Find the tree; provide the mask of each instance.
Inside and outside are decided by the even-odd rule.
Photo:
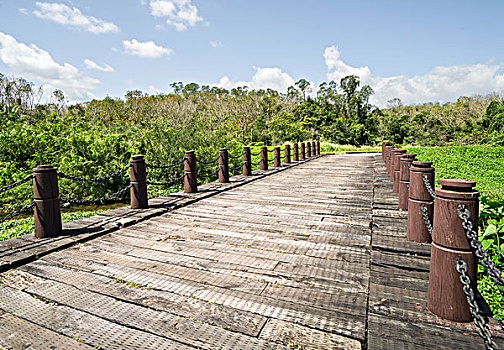
[[[297,86],[301,93],[304,101],[305,99],[306,101],[306,94],[311,93],[310,82],[304,79],[300,79],[294,84]]]

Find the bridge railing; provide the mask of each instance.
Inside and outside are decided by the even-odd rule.
[[[431,255],[427,304],[427,308],[433,313],[445,319],[458,322],[467,322],[474,321],[480,335],[484,340],[486,349],[497,349],[496,344],[492,341],[488,326],[488,316],[492,315],[490,309],[477,289],[477,267],[479,258],[485,270],[499,286],[504,286],[504,279],[501,272],[489,258],[478,237],[479,192],[473,189],[477,182],[467,179],[440,179],[441,188],[434,188],[435,170],[430,161],[417,161],[414,154],[408,154],[405,150],[394,148],[389,142],[382,142],[382,157],[393,184],[393,191],[399,195],[398,209],[408,211],[407,238],[412,241],[431,244]]]
[[[245,146],[242,153],[237,155],[229,155],[227,148],[221,148],[215,158],[206,161],[200,158],[195,151],[191,150],[186,152],[183,158],[171,164],[153,164],[146,162],[143,155],[133,155],[128,165],[107,176],[92,178],[85,178],[58,172],[56,168],[50,165],[40,165],[33,169],[33,173],[21,180],[0,188],[0,194],[33,181],[33,201],[25,206],[0,219],[1,224],[33,208],[34,214],[34,229],[36,238],[54,237],[62,234],[62,225],[60,204],[65,203],[81,205],[97,204],[115,198],[120,198],[129,191],[130,197],[130,204],[132,209],[148,208],[148,185],[169,187],[183,183],[185,193],[198,193],[198,179],[207,178],[217,178],[219,183],[229,183],[230,173],[241,170],[241,174],[245,176],[251,176],[253,166],[258,165],[261,170],[267,170],[270,162],[275,167],[280,167],[282,158],[279,146],[270,151],[267,147],[262,147],[260,153],[252,154],[249,146]],[[62,178],[73,181],[84,182],[104,182],[116,178],[129,170],[129,184],[120,190],[102,197],[93,199],[80,199],[60,197],[58,180]],[[172,170],[180,168],[180,175],[173,178],[169,181],[163,182],[149,181],[148,176],[148,169]],[[313,155],[320,155],[320,142],[301,142],[301,149],[313,146],[314,151]],[[291,163],[290,145],[286,144],[283,159],[285,164]],[[294,161],[299,161],[298,152],[298,143],[294,143]],[[236,167],[230,167],[230,162],[242,162]],[[252,161],[256,156],[260,156],[258,162]],[[269,160],[269,152],[273,152],[274,156]],[[214,168],[208,171],[203,169],[210,167]],[[307,159],[302,155],[301,160]]]

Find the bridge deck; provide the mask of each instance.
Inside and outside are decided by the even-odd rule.
[[[28,343],[34,349],[147,349],[481,349],[483,344],[472,324],[446,323],[425,310],[430,246],[405,240],[405,214],[395,210],[397,202],[379,155],[366,154],[325,156],[269,175],[223,192],[208,185],[202,195],[157,199],[158,207],[144,212],[152,218],[135,223],[130,210],[114,211],[125,215],[113,222],[100,221],[101,226],[90,220],[86,238],[99,237],[80,243],[73,237],[49,241],[57,251],[45,250],[32,241],[29,249],[18,240],[0,246],[0,260],[10,264],[0,276],[0,349],[25,349]],[[114,222],[125,227],[104,234],[103,227],[114,226]],[[166,210],[179,199],[179,208]],[[492,324],[494,334],[498,328],[495,320]],[[503,344],[501,332],[497,342]]]

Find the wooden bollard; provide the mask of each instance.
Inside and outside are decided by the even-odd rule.
[[[413,161],[415,160],[416,154],[404,154],[400,159],[399,187],[399,191],[398,192],[399,196],[398,201],[398,209],[407,211],[408,209],[409,190],[410,172],[410,168]]]
[[[288,144],[286,144],[284,150],[284,163],[289,164],[291,163],[290,145]]]
[[[130,189],[130,204],[132,209],[137,209],[148,208],[147,184],[146,181],[146,169],[145,160],[143,155],[132,155],[130,161],[130,183],[132,186]]]
[[[426,243],[431,242],[431,237],[425,225],[421,208],[422,206],[426,207],[428,216],[432,221],[433,215],[433,199],[429,193],[424,183],[423,176],[427,176],[427,180],[433,189],[434,187],[435,169],[431,167],[432,163],[431,161],[413,161],[410,170],[409,197],[408,202],[407,234],[407,238],[412,241]]]
[[[381,150],[382,148],[381,156],[382,154],[382,159],[385,163],[386,162],[386,158],[387,152],[386,146],[388,146],[391,144],[388,142],[384,141],[383,143],[382,141],[382,145]]]
[[[249,146],[244,146],[243,153],[243,157],[242,174],[246,176],[251,176],[252,174],[251,155],[251,151]]]
[[[399,189],[399,185],[400,165],[400,159],[406,152],[406,150],[399,149],[395,149],[394,151],[393,162],[393,171],[392,175],[393,191],[394,193],[398,193]]]
[[[306,155],[305,144],[303,141],[300,146],[300,160],[304,160],[306,159]]]
[[[321,154],[320,149],[320,141],[317,141],[316,144],[316,150],[317,150],[316,154],[319,155]]]
[[[35,237],[39,238],[54,237],[59,236],[62,232],[60,205],[58,182],[57,169],[49,165],[40,165],[33,169],[33,197],[35,205],[34,208],[34,223]]]
[[[391,154],[394,147],[392,145],[388,145],[386,146],[385,147],[385,158],[384,162],[385,162],[386,169],[390,176],[390,168]]]
[[[294,143],[293,150],[293,161],[297,162],[298,160],[299,162],[299,152],[298,143],[296,143],[298,142]]]
[[[267,146],[263,146],[261,147],[260,156],[260,161],[261,159],[260,166],[260,170],[268,170],[268,150]]]
[[[307,158],[310,158],[312,156],[311,149],[311,142],[308,141],[306,144],[306,150]]]
[[[219,183],[229,183],[229,159],[228,152],[227,148],[221,148],[219,151],[219,168],[218,179]]]
[[[316,152],[316,142],[314,141],[310,142],[312,143],[312,156],[316,156],[317,155]]]
[[[468,274],[475,289],[477,283],[476,279],[477,273],[477,260],[470,246],[460,219],[457,215],[457,210],[460,205],[464,205],[469,211],[473,226],[477,231],[478,225],[479,192],[473,189],[476,183],[472,180],[460,179],[440,179],[440,183],[443,187],[435,189],[436,197],[434,208],[433,239],[431,247],[431,257],[429,279],[427,307],[433,313],[445,319],[458,322],[469,322],[473,319],[470,312],[463,286],[460,281],[460,276],[455,267],[458,256],[468,265]]]
[[[196,155],[194,150],[189,150],[191,151],[186,151],[185,155],[184,170],[184,193],[197,193],[197,166]]]
[[[274,167],[280,167],[281,165],[280,147],[275,147],[274,150]]]

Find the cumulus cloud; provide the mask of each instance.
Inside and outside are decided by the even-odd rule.
[[[211,46],[215,48],[224,45],[219,41],[211,41],[209,42],[210,46]]]
[[[13,37],[4,33],[0,32],[0,60],[10,68],[12,74],[20,76],[44,85],[44,90],[57,89],[61,89],[70,100],[75,101],[80,101],[95,98],[91,91],[101,82],[99,80],[85,76],[75,67],[67,63],[60,64],[54,61],[49,53],[33,44],[28,45],[19,42]]]
[[[114,72],[114,70],[110,65],[106,64],[104,66],[100,66],[92,60],[86,59],[84,61],[87,69],[91,69],[98,70],[104,72]]]
[[[398,97],[404,104],[412,104],[433,101],[447,102],[456,100],[460,96],[470,96],[476,94],[484,94],[504,90],[504,75],[498,73],[501,67],[494,64],[485,64],[442,66],[434,67],[428,74],[409,77],[402,75],[387,77],[373,77],[371,71],[368,67],[352,67],[342,61],[339,50],[332,46],[325,49],[324,56],[327,67],[327,78],[338,82],[342,77],[352,74],[360,77],[362,84],[368,84],[374,89],[375,93],[371,98],[371,102],[381,107],[385,107],[388,100]]]
[[[125,40],[121,43],[123,43],[124,52],[128,54],[146,58],[158,58],[164,55],[169,55],[173,53],[172,49],[156,45],[153,41],[140,42],[135,39],[130,40],[132,41]]]
[[[271,88],[280,92],[286,92],[288,87],[294,85],[294,80],[286,73],[279,68],[275,67],[271,68],[266,68],[254,67],[256,72],[250,81],[241,81],[233,82],[230,78],[226,76],[220,79],[219,83],[217,85],[224,88],[229,89],[246,86],[250,89],[254,90]]]
[[[118,32],[119,28],[113,23],[104,21],[91,16],[86,16],[76,7],[71,8],[64,4],[36,2],[36,4],[40,10],[36,10],[32,13],[37,17],[50,20],[54,22],[98,34],[99,33]]]
[[[189,26],[193,27],[199,22],[203,20],[203,18],[199,16],[197,7],[192,4],[190,0],[156,0],[154,1],[150,1],[151,15],[155,17],[166,18],[166,24],[174,27],[178,31],[185,31]]]

